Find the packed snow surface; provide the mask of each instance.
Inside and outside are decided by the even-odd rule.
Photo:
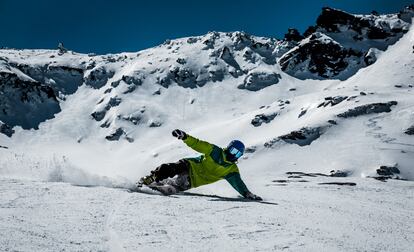
[[[327,185],[318,185],[319,179],[310,178],[310,182],[293,182],[284,187],[272,182],[255,188],[266,200],[275,203],[244,202],[237,199],[205,195],[183,195],[166,197],[152,194],[131,193],[118,189],[98,187],[75,187],[68,184],[1,179],[0,211],[1,215],[0,230],[3,235],[0,241],[1,251],[213,251],[217,249],[227,251],[411,251],[413,234],[412,214],[414,210],[413,197],[413,185],[404,181],[391,181],[387,183],[373,180],[353,179],[360,186],[352,187],[342,187]]]

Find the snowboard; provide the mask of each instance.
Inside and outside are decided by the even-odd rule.
[[[152,184],[146,185],[137,183],[136,187],[133,189],[130,190],[134,192],[139,192],[153,194],[156,192],[165,196],[169,196],[175,194],[176,194],[179,192],[174,186],[157,182],[153,182]]]

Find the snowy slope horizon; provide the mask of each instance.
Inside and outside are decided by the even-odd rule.
[[[162,162],[170,162],[193,153],[170,138],[170,130],[181,128],[196,136],[223,146],[232,139],[239,138],[247,144],[249,152],[241,163],[251,173],[272,170],[279,173],[295,170],[319,172],[343,171],[350,176],[383,176],[414,180],[412,168],[413,139],[410,134],[414,125],[410,99],[413,82],[410,72],[413,65],[411,48],[413,7],[408,7],[397,14],[352,15],[336,9],[324,8],[315,25],[302,34],[291,28],[283,40],[257,37],[241,32],[224,33],[212,32],[204,36],[185,38],[167,41],[162,45],[139,52],[104,55],[79,54],[62,48],[58,50],[0,50],[1,101],[0,105],[1,143],[5,148],[0,148],[2,174],[32,177],[48,180],[55,175],[54,168],[33,169],[33,162],[42,163],[44,167],[64,165],[82,173],[113,177],[120,176],[135,180]],[[395,167],[400,173],[386,171],[382,175],[377,172],[380,166]],[[12,169],[19,162],[27,165],[30,172]],[[77,178],[63,178],[61,174],[56,178],[76,183]],[[256,160],[262,168],[254,168]]]

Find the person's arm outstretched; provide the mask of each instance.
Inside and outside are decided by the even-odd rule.
[[[261,201],[263,199],[262,198],[250,192],[245,184],[241,178],[240,173],[238,172],[234,172],[229,174],[225,177],[225,178],[235,190],[239,192],[242,196],[248,199]]]
[[[172,132],[173,136],[178,138],[179,139],[184,141],[189,147],[198,152],[207,155],[212,151],[213,147],[213,145],[205,141],[203,141],[189,135],[183,131],[178,129],[177,129]]]

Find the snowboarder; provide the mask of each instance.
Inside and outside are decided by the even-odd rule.
[[[242,196],[248,199],[261,201],[262,198],[250,192],[242,180],[236,163],[239,158],[243,155],[245,147],[241,141],[235,140],[231,141],[228,146],[224,149],[186,134],[184,131],[177,129],[172,132],[173,136],[183,141],[191,148],[204,155],[194,158],[188,158],[182,159],[175,163],[169,163],[161,165],[151,172],[151,174],[140,179],[138,186],[146,185],[157,189],[166,194],[171,194],[212,183],[222,179],[226,179],[234,189],[238,191]]]

